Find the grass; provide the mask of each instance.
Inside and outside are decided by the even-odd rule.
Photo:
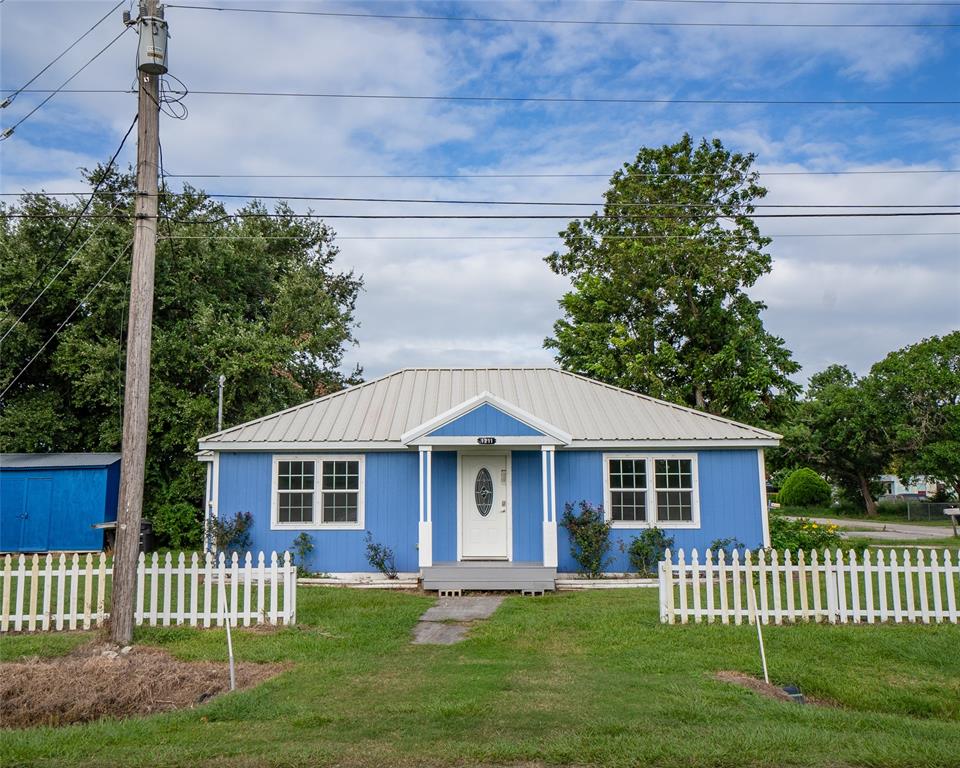
[[[865,513],[859,513],[851,511],[839,511],[834,508],[813,507],[809,508],[797,507],[778,507],[771,510],[773,514],[796,517],[815,518],[825,518],[848,522],[865,521],[869,522],[896,523],[910,525],[940,527],[951,527],[950,519],[944,515],[928,520],[907,519],[906,514],[895,511],[885,511],[883,505],[879,505],[877,515],[869,518]]]
[[[197,709],[121,722],[109,721],[65,728],[5,732],[0,743],[0,764],[55,766],[297,766],[301,765],[416,766],[522,763],[627,766],[955,766],[960,749],[960,627],[952,625],[845,626],[801,625],[764,628],[767,654],[774,681],[798,683],[803,691],[831,705],[805,707],[770,700],[712,679],[718,669],[760,674],[754,627],[713,625],[660,626],[656,590],[608,590],[508,599],[491,619],[474,626],[467,640],[451,647],[413,646],[408,641],[417,617],[433,600],[419,595],[371,590],[301,588],[298,607],[301,626],[270,633],[239,631],[233,635],[238,659],[293,662],[295,668],[254,690],[224,696]],[[226,645],[221,630],[140,628],[136,638],[185,659],[224,659]],[[63,653],[89,634],[8,637],[0,645],[4,658]]]
[[[872,537],[868,531],[862,535],[848,536],[847,541],[866,542],[867,546],[873,549],[880,548],[905,548],[911,550],[911,554],[917,547],[925,548],[950,549],[952,557],[956,558],[956,551],[960,549],[960,537],[947,536],[935,538],[913,539],[889,539]],[[847,529],[851,533],[855,533]]]

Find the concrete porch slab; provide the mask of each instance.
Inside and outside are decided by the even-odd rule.
[[[437,604],[428,609],[420,618],[420,622],[440,622],[457,621],[464,622],[488,618],[492,615],[502,602],[504,597],[496,596],[468,596],[460,597],[440,598]]]

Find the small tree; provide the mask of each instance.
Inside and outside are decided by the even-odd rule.
[[[807,468],[800,468],[791,473],[783,483],[778,494],[778,501],[782,506],[795,507],[808,507],[825,506],[829,504],[832,492],[830,486],[821,476],[811,469]]]
[[[294,561],[296,565],[298,575],[302,577],[308,576],[310,572],[306,569],[306,563],[310,555],[314,549],[313,537],[306,532],[302,532],[293,540],[292,545],[294,552]]]
[[[603,569],[612,559],[607,556],[611,547],[609,536],[612,524],[605,519],[602,506],[594,506],[584,500],[579,503],[579,513],[576,513],[574,503],[567,502],[561,520],[561,525],[570,535],[571,556],[579,563],[579,574],[593,578],[602,578]]]
[[[207,532],[208,543],[213,546],[219,551],[239,551],[250,548],[251,542],[250,530],[253,524],[253,515],[249,512],[238,512],[232,517],[212,517],[208,519]]]
[[[375,542],[370,531],[366,531],[366,550],[368,562],[389,579],[397,579],[398,573],[395,562],[395,555],[393,550],[388,546]]]

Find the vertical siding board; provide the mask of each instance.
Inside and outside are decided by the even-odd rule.
[[[540,451],[513,451],[511,465],[513,536],[513,560],[520,562],[543,562],[543,527],[542,523],[543,497],[542,464]]]

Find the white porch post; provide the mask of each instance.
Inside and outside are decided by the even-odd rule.
[[[555,451],[552,445],[541,446],[542,466],[543,520],[543,564],[547,567],[556,567],[558,563],[557,542],[556,497],[555,468]]]
[[[418,536],[418,563],[421,568],[432,566],[432,446],[419,446],[419,482],[420,498]]]

